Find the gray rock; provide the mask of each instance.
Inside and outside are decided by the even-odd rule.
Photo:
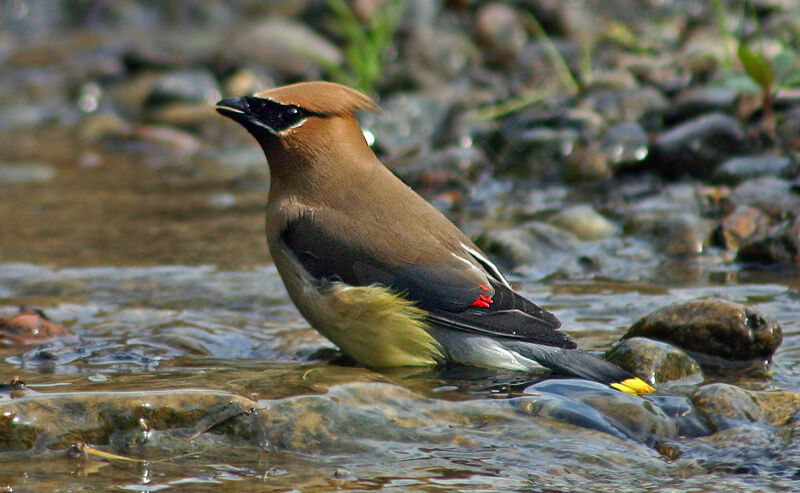
[[[748,205],[761,210],[774,217],[783,217],[797,212],[800,208],[800,194],[795,189],[791,182],[775,177],[766,176],[758,178],[754,178],[743,182],[732,191],[731,199],[734,203]]]
[[[737,261],[767,264],[779,264],[796,265],[800,264],[800,215],[793,219],[785,221],[760,234],[752,236],[742,243],[737,254]]]
[[[625,230],[629,233],[645,235],[652,244],[655,250],[665,255],[676,256],[696,256],[703,252],[710,239],[711,223],[692,213],[646,212],[632,215],[625,224]]]
[[[527,265],[545,262],[557,265],[559,263],[556,259],[564,257],[575,251],[575,245],[578,240],[574,235],[561,229],[542,223],[532,222],[515,228],[492,230],[484,232],[476,239],[476,243],[488,253],[498,258],[501,263],[513,266]]]
[[[738,250],[742,242],[749,239],[755,235],[765,232],[769,224],[768,217],[761,210],[745,205],[738,205],[734,210],[724,217],[714,232],[714,240],[716,244],[730,250]]]
[[[702,355],[707,355],[726,360],[742,360],[749,361],[770,359],[782,341],[782,330],[778,323],[752,307],[720,299],[697,299],[668,306],[655,311],[641,318],[625,333],[624,338],[643,337],[668,342],[688,351]]]
[[[360,115],[360,120],[362,127],[372,133],[375,138],[375,146],[378,151],[389,156],[399,156],[429,149],[434,135],[439,131],[445,120],[450,104],[438,98],[421,94],[404,93],[395,96],[381,103],[381,113],[365,112]]]
[[[653,147],[655,168],[666,177],[675,178],[685,175],[689,175],[701,178],[707,178],[711,176],[718,165],[728,157],[742,152],[746,148],[744,129],[736,119],[720,113],[711,113],[686,122],[674,127],[655,138]]]
[[[43,163],[32,162],[28,163],[0,163],[0,184],[40,183],[49,181],[55,177],[56,173],[56,169],[51,165]]]
[[[736,185],[746,180],[766,176],[780,176],[790,166],[792,162],[788,157],[780,156],[757,156],[753,157],[736,157],[728,160],[721,164],[715,171],[712,178],[714,182],[732,185]]]
[[[634,337],[623,340],[605,354],[605,358],[653,385],[660,383],[691,377],[702,377],[702,372],[698,363],[682,350],[663,342],[640,337]]]
[[[170,103],[181,102],[200,103],[211,105],[220,99],[221,95],[220,89],[214,76],[206,70],[196,69],[173,72],[163,75],[154,81],[152,90],[145,101],[146,106],[155,107]]]
[[[650,141],[644,129],[637,122],[623,122],[609,127],[603,139],[602,148],[607,155],[609,162],[614,164],[615,167],[624,166],[628,167],[637,165],[647,158],[650,152]]]
[[[686,90],[676,97],[676,103],[668,113],[668,118],[672,120],[683,120],[696,117],[706,113],[715,112],[730,114],[734,113],[738,97],[740,93],[733,89],[725,87],[693,87]]]
[[[412,30],[405,44],[406,63],[402,65],[395,65],[393,71],[394,85],[401,85],[401,81],[405,80],[417,87],[425,89],[439,89],[448,85],[466,69],[470,61],[478,57],[478,51],[469,38],[459,31],[445,28],[437,28],[422,26]]]
[[[239,65],[245,64],[262,65],[274,70],[285,78],[317,78],[326,66],[338,66],[343,62],[344,58],[339,48],[303,24],[287,19],[270,18],[243,29],[238,29],[232,35],[232,41],[224,51],[226,58]]]

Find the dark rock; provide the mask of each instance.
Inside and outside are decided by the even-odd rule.
[[[561,175],[563,164],[576,146],[579,140],[579,133],[569,128],[555,129],[547,127],[536,127],[525,131],[509,139],[509,145],[507,149],[501,151],[502,158],[496,160],[495,165],[497,171],[509,173],[518,176],[543,180],[555,178]]]
[[[787,148],[796,151],[800,150],[800,106],[787,112],[778,117],[776,127],[776,134]]]
[[[740,93],[732,88],[721,87],[696,87],[690,88],[678,95],[676,103],[667,113],[667,119],[670,121],[680,121],[699,116],[707,113],[716,112],[728,114],[733,114],[736,108],[737,99]]]
[[[741,245],[737,255],[737,261],[767,264],[777,264],[800,265],[800,215],[793,219],[785,221],[773,227],[762,233],[749,238]]]
[[[766,176],[745,181],[732,190],[731,199],[734,203],[748,205],[759,209],[774,217],[784,217],[800,210],[800,195],[790,181],[770,176]]]
[[[745,133],[740,123],[732,117],[718,113],[712,113],[683,123],[659,135],[654,141],[654,164],[659,172],[668,178],[676,178],[686,174],[704,179],[711,176],[720,162],[729,157],[745,150]]]
[[[625,338],[642,337],[668,342],[688,351],[729,360],[769,360],[782,341],[782,331],[780,325],[754,308],[721,299],[697,299],[668,306],[646,315],[634,324],[623,337]]]
[[[475,147],[464,147],[452,146],[446,148],[384,163],[405,182],[417,191],[426,195],[448,189],[457,189],[464,192],[468,191],[471,185],[470,177],[475,176],[478,170],[486,168],[488,164],[483,154]]]
[[[715,430],[722,430],[750,423],[759,423],[773,426],[784,424],[795,416],[800,405],[800,394],[792,392],[758,391],[751,391],[723,383],[716,383],[701,387],[692,394],[691,399],[696,408],[704,417],[708,425]]]
[[[605,358],[648,382],[652,385],[693,376],[702,377],[702,372],[698,363],[683,351],[666,343],[641,337],[634,337],[624,340],[606,353]]]
[[[791,162],[789,158],[781,156],[760,156],[756,157],[737,157],[727,160],[715,170],[712,178],[715,183],[721,183],[731,185],[736,185],[746,180],[766,176],[779,176],[790,166]]]

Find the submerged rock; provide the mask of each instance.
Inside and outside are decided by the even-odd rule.
[[[711,113],[683,123],[659,135],[654,142],[655,161],[659,172],[668,177],[675,178],[686,175],[702,178],[710,177],[718,165],[726,158],[744,150],[745,146],[745,132],[740,123],[732,117],[718,113]]]
[[[24,306],[16,314],[0,314],[0,340],[14,344],[36,344],[60,337],[73,336],[72,332],[60,325],[51,321],[42,310]]]
[[[731,385],[722,383],[717,383],[699,387],[692,395],[691,399],[696,408],[704,417],[708,425],[715,430],[721,430],[738,426],[749,423],[759,423],[769,425],[780,425],[784,424],[794,417],[800,404],[800,394],[794,392],[762,391],[751,391]]]
[[[752,307],[720,299],[697,299],[668,306],[646,315],[634,324],[623,337],[627,339],[635,337],[643,337],[672,343],[686,350],[727,360],[761,360],[770,359],[782,341],[782,330],[778,323]]]
[[[658,383],[676,380],[692,376],[698,376],[702,378],[702,372],[698,363],[682,350],[663,342],[639,337],[632,337],[621,342],[605,354],[605,358],[654,385]]]

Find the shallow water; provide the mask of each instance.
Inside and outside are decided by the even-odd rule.
[[[27,303],[44,309],[50,318],[70,328],[78,337],[33,346],[0,348],[0,382],[20,376],[27,384],[26,395],[106,396],[102,392],[214,390],[238,395],[256,403],[254,417],[240,417],[268,422],[249,435],[204,432],[190,440],[174,438],[168,430],[150,430],[143,448],[128,450],[128,455],[148,459],[143,463],[66,457],[62,448],[39,448],[5,455],[0,481],[15,491],[89,489],[217,491],[262,489],[309,491],[380,489],[427,491],[597,490],[644,491],[660,489],[749,491],[793,489],[800,452],[793,427],[745,426],[708,436],[688,428],[670,432],[657,428],[672,423],[663,413],[682,414],[687,390],[700,382],[664,386],[655,398],[637,399],[581,382],[474,369],[369,371],[338,359],[334,346],[309,328],[290,303],[267,253],[263,236],[263,206],[268,179],[263,169],[233,170],[200,159],[191,166],[159,166],[123,154],[99,152],[103,165],[85,169],[72,164],[81,152],[54,158],[59,173],[51,182],[3,187],[0,251],[0,310]],[[750,389],[800,389],[800,311],[800,277],[795,270],[752,271],[713,259],[656,261],[648,249],[631,239],[623,241],[615,256],[598,244],[597,255],[605,255],[603,275],[559,274],[535,266],[511,276],[520,291],[556,312],[584,348],[605,351],[638,317],[672,302],[713,295],[756,306],[780,322],[785,336],[768,378],[722,373],[707,380],[732,382]],[[231,206],[217,207],[214,199],[224,193],[233,198]],[[591,400],[598,395],[610,403],[610,414]],[[679,459],[668,459],[664,445],[680,450]],[[622,421],[625,409],[646,421]],[[65,430],[78,418],[62,414]],[[652,427],[648,429],[647,416],[661,416]],[[0,403],[13,398],[8,390],[1,393]]]

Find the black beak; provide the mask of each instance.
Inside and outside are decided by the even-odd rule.
[[[222,115],[230,118],[236,121],[240,121],[250,115],[252,114],[246,98],[242,97],[240,98],[226,98],[219,101],[216,105],[216,110]]]

